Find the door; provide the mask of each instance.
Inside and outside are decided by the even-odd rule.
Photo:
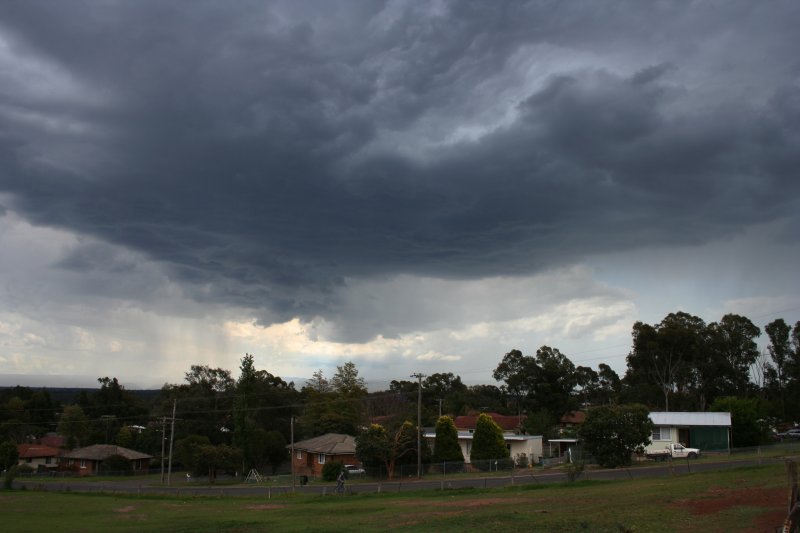
[[[678,442],[683,444],[684,446],[691,447],[690,436],[689,428],[678,428]]]

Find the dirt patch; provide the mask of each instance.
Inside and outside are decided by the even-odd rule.
[[[746,488],[712,488],[702,494],[700,498],[676,500],[672,503],[683,508],[688,508],[692,514],[697,515],[715,514],[730,508],[739,506],[758,507],[766,509],[784,509],[786,505],[787,492],[786,488],[775,488],[769,489],[744,487]]]
[[[287,507],[286,505],[274,504],[258,504],[254,505],[245,506],[244,509],[249,510],[265,510],[278,509],[282,509]]]
[[[424,501],[424,506],[439,507],[448,507],[471,508],[490,506],[501,504],[523,504],[529,501],[523,498],[500,498],[502,497],[490,498],[463,499],[455,499],[451,501]],[[415,500],[404,503],[407,506],[412,506],[417,507],[421,505],[421,501]]]
[[[692,515],[713,515],[735,507],[743,506],[760,508],[764,511],[758,515],[752,528],[744,531],[772,531],[777,526],[781,525],[786,516],[787,488],[724,488],[717,487],[708,490],[695,499],[683,499],[673,501],[672,505],[689,510]]]
[[[136,509],[134,506],[126,506],[120,508],[114,509],[114,512],[119,513],[130,513]]]

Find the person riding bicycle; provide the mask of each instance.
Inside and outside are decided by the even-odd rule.
[[[345,480],[346,479],[344,470],[342,470],[339,474],[337,478],[337,484],[336,489],[337,493],[342,493],[344,492]]]

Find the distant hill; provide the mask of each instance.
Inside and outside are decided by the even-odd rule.
[[[71,387],[42,387],[22,386],[21,388],[28,389],[35,391],[46,389],[50,396],[54,402],[59,402],[63,405],[74,404],[82,391],[86,391],[89,395],[97,392],[99,388]],[[135,396],[145,401],[150,401],[159,395],[161,389],[147,389],[133,390],[125,389]],[[12,390],[17,387],[0,386],[0,397],[4,397]]]

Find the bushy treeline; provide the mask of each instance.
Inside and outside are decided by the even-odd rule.
[[[68,448],[97,443],[114,443],[160,457],[162,445],[170,436],[174,408],[174,439],[177,461],[201,474],[213,476],[217,465],[243,472],[248,468],[273,469],[287,459],[286,446],[293,435],[296,441],[330,432],[354,435],[381,434],[371,423],[377,423],[385,434],[397,439],[396,462],[417,461],[416,448],[409,445],[409,426],[416,429],[418,386],[422,385],[421,415],[423,426],[434,427],[441,414],[455,416],[483,411],[520,415],[524,432],[552,436],[561,417],[572,411],[598,405],[641,404],[652,410],[691,411],[722,410],[734,412],[734,445],[750,445],[766,437],[766,427],[800,419],[800,321],[790,326],[782,319],[771,321],[763,330],[768,338],[768,349],[762,353],[756,344],[763,331],[744,316],[730,314],[708,324],[698,317],[682,312],[669,314],[658,324],[634,323],[626,370],[622,378],[604,362],[595,369],[575,364],[555,347],[541,346],[532,356],[515,349],[502,356],[491,376],[500,384],[466,386],[458,375],[437,372],[418,381],[394,380],[386,391],[369,392],[354,363],[346,362],[327,378],[320,369],[300,388],[265,370],[257,369],[253,355],[244,354],[235,380],[230,370],[193,364],[180,384],[165,384],[157,394],[145,397],[129,392],[116,378],[100,377],[97,390],[81,390],[71,403],[53,400],[47,390],[18,387],[0,390],[0,440],[19,443],[56,431],[67,438]]]

